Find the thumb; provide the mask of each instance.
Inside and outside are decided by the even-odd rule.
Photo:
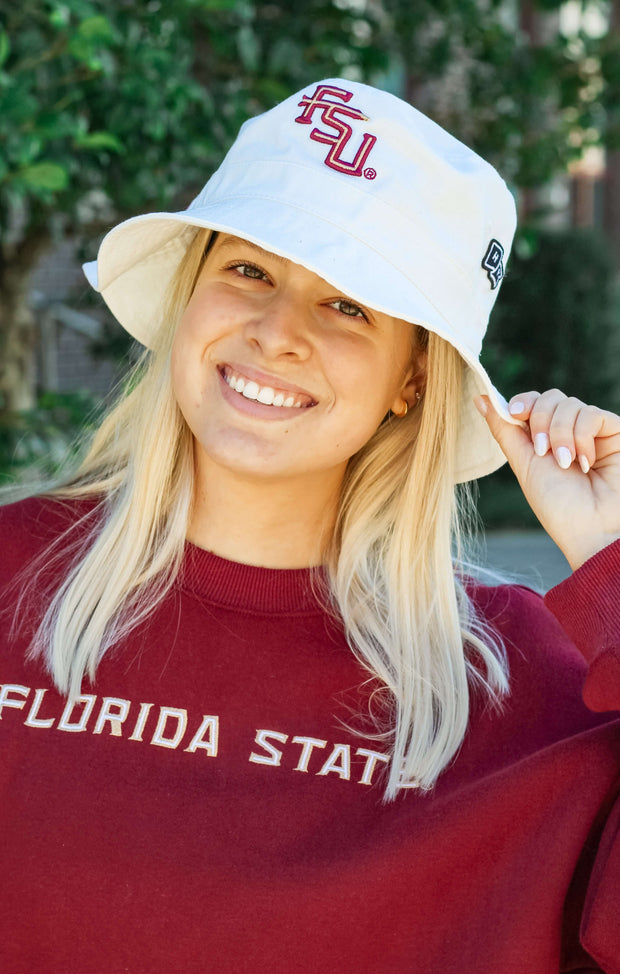
[[[521,471],[525,469],[531,458],[533,448],[529,431],[524,422],[517,424],[505,421],[496,411],[489,397],[484,395],[474,397],[474,403],[477,409],[484,418],[491,433],[497,442],[518,478]]]

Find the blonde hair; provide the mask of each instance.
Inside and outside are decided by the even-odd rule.
[[[461,745],[468,722],[471,683],[478,686],[496,703],[508,688],[506,660],[501,642],[476,615],[463,581],[455,570],[462,560],[463,529],[472,513],[473,503],[468,487],[455,488],[455,463],[463,362],[456,349],[433,333],[425,333],[428,347],[427,381],[423,407],[409,413],[407,419],[385,423],[349,464],[329,566],[333,596],[355,655],[383,687],[393,753],[385,796],[393,798],[401,787],[430,788]]]
[[[507,690],[506,666],[499,640],[479,621],[453,564],[459,564],[462,511],[454,486],[454,464],[463,362],[457,352],[443,340],[418,328],[418,342],[428,343],[428,378],[424,401],[403,420],[387,419],[364,448],[350,461],[343,489],[336,529],[326,554],[329,599],[333,610],[341,619],[352,651],[381,686],[384,708],[376,718],[376,736],[388,741],[392,756],[385,797],[393,798],[403,786],[431,787],[461,745],[468,724],[470,684],[478,684],[494,702]],[[49,492],[63,498],[97,497],[99,501],[97,524],[77,551],[71,570],[52,598],[32,644],[31,654],[43,657],[60,691],[77,697],[85,674],[92,680],[103,654],[149,615],[173,585],[181,564],[193,495],[193,439],[173,396],[169,358],[176,326],[192,292],[203,259],[209,231],[198,231],[172,287],[163,325],[132,375],[126,391],[105,419],[75,475]]]

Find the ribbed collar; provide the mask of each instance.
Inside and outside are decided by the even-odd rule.
[[[324,577],[322,569],[273,569],[254,566],[227,560],[187,542],[181,572],[181,584],[205,600],[222,606],[266,613],[303,613],[324,611],[312,587],[313,580],[317,583]]]

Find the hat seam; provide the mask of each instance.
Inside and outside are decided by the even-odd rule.
[[[250,196],[245,194],[239,194],[220,197],[211,204],[214,207],[231,200],[263,200],[276,203],[307,214],[319,220],[336,228],[374,253],[392,267],[395,271],[403,276],[407,282],[419,290],[428,302],[446,323],[450,324],[449,320],[433,300],[429,298],[425,290],[405,272],[375,247],[351,232],[345,227],[328,219],[323,215],[305,207],[271,196],[259,195],[255,193]],[[469,277],[458,265],[454,265],[465,278]],[[207,209],[206,205],[195,209]],[[187,213],[192,212],[188,209]]]
[[[219,198],[208,205],[213,208],[228,201],[252,199],[260,199],[284,205],[292,210],[298,210],[333,226],[365,246],[383,260],[421,294],[423,298],[445,324],[448,329],[440,329],[436,323],[428,323],[422,320],[411,321],[407,318],[402,318],[410,323],[425,327],[433,331],[456,348],[467,363],[475,368],[480,364],[475,354],[468,360],[464,344],[460,342],[451,321],[429,296],[419,283],[410,277],[376,248],[353,234],[347,229],[306,208],[282,200],[275,197],[239,194]],[[179,225],[201,227],[200,217],[192,215],[192,211],[190,209],[174,213],[158,212],[138,215],[132,219],[139,223],[155,220],[166,221]],[[106,284],[104,290],[111,286],[140,264],[149,263],[173,247],[178,242],[179,234],[175,234],[160,247],[150,252]],[[385,305],[383,308],[373,305],[373,309],[394,316],[395,312]],[[111,234],[123,227],[122,224],[112,230]],[[195,209],[204,210],[206,206]],[[476,301],[476,310],[480,306]],[[215,229],[209,226],[204,229]],[[350,296],[356,297],[352,291]]]
[[[379,204],[390,212],[395,212],[401,219],[404,215],[398,208],[385,199],[365,190],[362,185],[357,185],[348,184],[348,190],[366,199],[370,199],[375,204]],[[276,159],[261,158],[252,160],[252,165],[263,163],[271,166],[275,165],[294,168],[310,173],[314,176],[323,179],[330,178],[313,167],[292,161],[283,162]],[[275,200],[279,202],[286,202],[277,197],[259,196],[255,194],[248,196],[244,194],[218,196],[218,202],[230,199],[264,199]],[[448,253],[444,258],[466,278],[471,277],[470,273]],[[193,208],[200,209],[207,205],[209,197],[205,195],[202,205],[197,202],[201,199],[200,194],[190,205],[185,212],[191,212]],[[246,170],[248,163],[247,162],[233,162],[227,163],[227,169],[238,168]],[[296,208],[322,219],[326,219],[312,210],[300,206]],[[415,220],[405,216],[406,221],[413,226],[419,225]],[[218,176],[219,170],[216,170],[212,179]],[[420,214],[420,209],[416,206],[415,214]],[[367,246],[366,242],[361,241],[359,237],[353,237]],[[374,252],[379,253],[375,248],[371,247]],[[348,233],[351,237],[355,235]],[[332,225],[339,226],[337,223]]]

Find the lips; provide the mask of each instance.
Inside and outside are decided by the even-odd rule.
[[[308,408],[316,405],[316,401],[309,395],[297,389],[288,388],[274,384],[260,383],[255,379],[228,365],[224,365],[219,368],[220,373],[229,387],[246,398],[276,408]]]

